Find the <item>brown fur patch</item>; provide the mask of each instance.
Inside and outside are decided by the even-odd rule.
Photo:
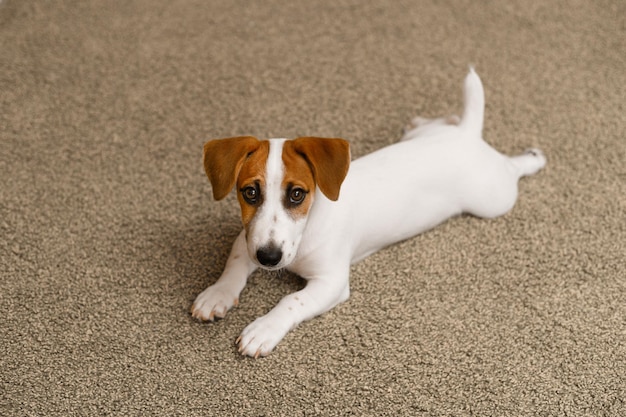
[[[230,138],[213,140],[209,141],[204,145],[203,158],[205,171],[212,185],[214,198],[217,200],[224,198],[229,194],[235,184],[237,178],[242,165],[248,154],[255,151],[260,146],[260,142],[255,137],[248,136]]]
[[[307,215],[309,209],[312,203],[316,185],[310,166],[304,157],[296,151],[293,145],[294,140],[289,140],[284,143],[283,148],[282,159],[285,166],[284,176],[281,187],[285,192],[292,188],[298,187],[304,190],[307,194],[304,201],[300,204],[288,210],[294,218],[301,218]]]
[[[283,159],[285,159],[285,154],[295,154],[305,161],[308,166],[314,180],[317,185],[324,194],[331,200],[336,201],[339,197],[339,193],[341,185],[348,171],[350,160],[350,152],[348,142],[342,139],[338,139],[311,137],[301,137],[291,141],[287,141],[283,150]]]
[[[247,186],[253,186],[258,182],[261,194],[265,188],[265,182],[266,164],[269,152],[269,141],[265,140],[260,142],[260,146],[251,155],[246,158],[241,167],[237,181],[237,195],[241,207],[242,221],[246,228],[254,216],[258,207],[248,204],[242,197],[240,190]]]

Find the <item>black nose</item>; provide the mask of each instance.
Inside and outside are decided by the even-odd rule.
[[[258,249],[256,255],[259,262],[263,265],[269,267],[276,266],[280,261],[282,257],[282,252],[280,248],[274,245],[270,245]]]

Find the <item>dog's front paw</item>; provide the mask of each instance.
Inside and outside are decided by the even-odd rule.
[[[238,349],[241,354],[257,358],[261,356],[267,356],[284,337],[289,330],[288,326],[266,315],[258,318],[245,328],[237,340]]]
[[[232,294],[232,292],[222,286],[217,284],[209,287],[197,296],[191,308],[191,313],[194,318],[205,321],[213,321],[217,318],[224,318],[227,312],[234,306],[238,306],[238,300],[237,296]]]

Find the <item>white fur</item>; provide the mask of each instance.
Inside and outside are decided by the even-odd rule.
[[[461,119],[455,116],[432,120],[416,118],[399,142],[353,161],[342,187],[339,200],[335,202],[329,200],[317,189],[307,220],[293,221],[282,207],[279,187],[282,169],[279,156],[284,139],[271,140],[267,177],[273,183],[247,237],[243,231],[236,240],[225,269],[218,281],[198,296],[192,309],[194,317],[211,320],[215,317],[223,317],[230,308],[235,305],[248,277],[258,267],[254,256],[257,250],[271,240],[281,245],[285,257],[278,266],[286,268],[308,280],[305,288],[284,298],[267,314],[258,318],[244,329],[237,341],[241,354],[257,357],[269,354],[291,328],[332,308],[349,297],[349,266],[388,245],[411,237],[433,227],[451,217],[464,212],[487,218],[503,215],[513,207],[517,197],[517,182],[521,176],[534,174],[546,164],[545,156],[535,148],[519,156],[509,157],[499,153],[482,140],[484,97],[482,84],[474,71],[470,70],[464,84],[465,108]]]

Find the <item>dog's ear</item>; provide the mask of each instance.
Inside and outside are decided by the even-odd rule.
[[[223,139],[211,140],[204,145],[203,160],[205,171],[212,185],[214,199],[220,200],[227,196],[235,184],[238,175],[247,156],[259,148],[261,142],[254,137],[248,136],[243,136]]]
[[[294,151],[302,156],[308,164],[312,172],[317,185],[325,196],[334,201],[338,200],[341,185],[348,171],[350,160],[350,152],[349,143],[342,139],[338,139],[311,137],[302,137],[291,141]]]

